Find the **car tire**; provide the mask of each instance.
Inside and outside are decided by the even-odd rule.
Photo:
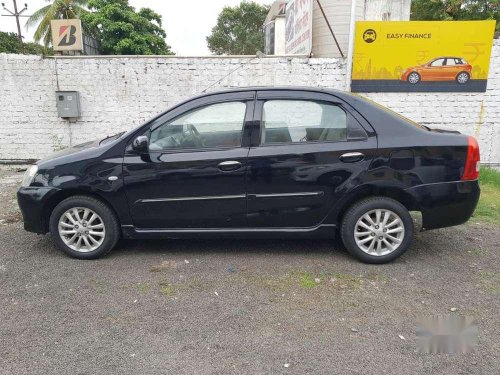
[[[470,79],[470,74],[464,71],[459,73],[458,73],[456,77],[456,80],[458,84],[466,84]]]
[[[120,228],[118,220],[115,214],[106,204],[99,200],[88,196],[72,196],[62,201],[56,206],[52,212],[49,223],[49,228],[56,245],[63,251],[72,257],[79,259],[95,259],[106,255],[116,244],[120,237]]]
[[[342,220],[340,233],[343,243],[350,254],[365,263],[378,264],[390,262],[403,254],[410,246],[413,238],[414,224],[409,212],[402,204],[393,199],[385,197],[370,197],[357,202],[348,209]],[[372,225],[366,216],[371,218]]]
[[[421,77],[419,73],[415,72],[411,72],[408,76],[407,78],[407,82],[411,84],[417,84],[421,81]]]

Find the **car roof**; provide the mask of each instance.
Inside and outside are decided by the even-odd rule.
[[[194,98],[197,98],[211,95],[220,94],[231,93],[251,91],[305,91],[331,94],[343,99],[354,96],[352,94],[344,91],[333,89],[317,87],[301,86],[249,86],[247,87],[240,87],[228,88],[221,90],[206,92],[199,95]]]

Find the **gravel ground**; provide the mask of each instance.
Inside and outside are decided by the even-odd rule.
[[[75,261],[56,250],[50,237],[26,233],[16,218],[17,210],[12,201],[19,174],[1,172],[0,178],[0,279],[0,374],[149,374],[158,373],[181,374],[261,374],[266,373],[323,374],[499,374],[500,352],[500,249],[500,228],[472,221],[468,225],[417,234],[412,249],[392,264],[373,266],[359,263],[328,241],[213,240],[209,241],[124,241],[106,258],[95,261]],[[474,316],[479,328],[479,344],[473,354],[417,354],[416,328],[419,316],[449,315]]]

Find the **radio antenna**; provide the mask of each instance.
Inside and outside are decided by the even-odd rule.
[[[242,68],[252,61],[256,59],[261,58],[266,56],[263,52],[259,51],[258,51],[255,56],[251,57],[232,70],[224,76],[215,82],[211,84],[203,90],[200,92],[202,93],[206,92],[209,89],[219,83],[232,74],[238,70]]]

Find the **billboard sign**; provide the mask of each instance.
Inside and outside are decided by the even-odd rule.
[[[286,5],[286,32],[285,53],[288,55],[310,55],[312,48],[312,32],[313,0],[290,0]]]
[[[51,20],[52,43],[54,51],[79,51],[83,50],[83,44],[81,20],[79,19],[59,19],[57,20]]]
[[[495,21],[360,21],[356,23],[356,28],[351,87],[353,92],[482,92],[486,91],[490,57],[495,26]]]

